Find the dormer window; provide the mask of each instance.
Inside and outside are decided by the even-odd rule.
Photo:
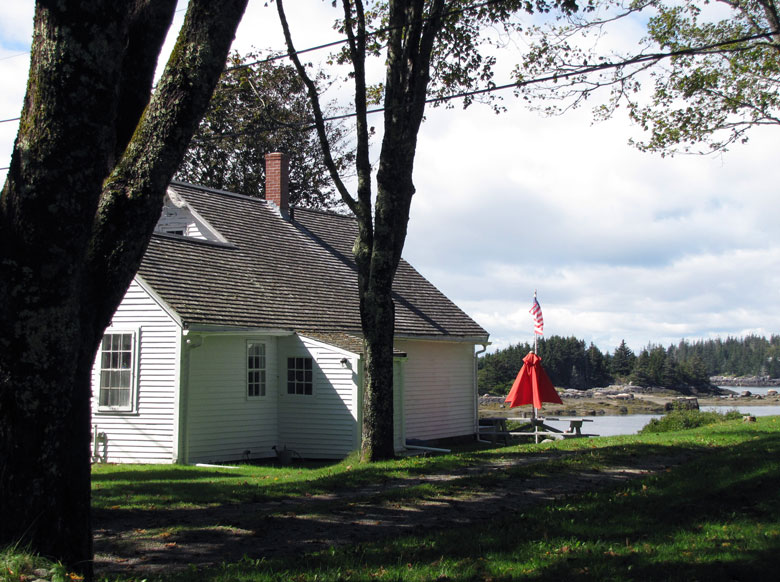
[[[209,241],[227,243],[226,239],[191,207],[184,199],[170,188],[166,194],[161,215],[155,228],[155,232],[165,234],[192,238]]]

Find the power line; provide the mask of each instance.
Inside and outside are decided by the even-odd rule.
[[[0,57],[0,61],[14,58],[27,55],[30,54],[30,51],[26,51],[20,53],[9,55],[2,57]]]
[[[509,89],[516,89],[537,84],[553,81],[564,80],[601,71],[657,61],[672,57],[703,53],[728,51],[730,45],[758,40],[764,38],[771,38],[780,31],[770,31],[696,47],[690,47],[673,51],[641,54],[631,58],[616,62],[608,61],[593,65],[582,66],[570,71],[549,74],[541,77],[457,93],[429,98],[425,100],[425,104],[446,102],[456,99],[487,94]],[[226,134],[214,135],[196,141],[203,142],[230,138],[250,134],[251,130]],[[323,118],[324,122],[343,120],[357,116],[357,111]],[[384,112],[387,108],[382,107],[366,110],[367,115]],[[307,125],[300,123],[300,131],[309,131],[317,127],[311,123]],[[294,124],[287,124],[288,128]]]
[[[248,63],[243,63],[226,68],[224,72],[246,68],[256,65],[283,59],[290,58],[290,53],[284,52]],[[444,12],[441,17],[446,18],[455,14],[459,14],[494,4],[500,4],[507,0],[486,0],[483,2]],[[295,51],[293,54],[299,55],[344,44],[348,42],[348,37],[338,40],[312,47]],[[409,25],[411,21],[404,24],[391,27],[380,28],[375,31],[366,33],[365,38],[377,36]],[[431,18],[426,16],[420,19],[419,22],[425,22]]]
[[[281,53],[249,63],[243,63],[225,68],[223,72],[228,72],[239,69],[246,68],[259,64],[290,58],[289,53]],[[485,0],[485,1],[449,11],[442,16],[445,18],[452,15],[478,9],[493,4],[499,4],[507,0]],[[304,54],[344,44],[349,40],[345,38],[312,47],[296,51],[295,54]],[[366,34],[366,37],[375,36],[389,32],[399,27],[387,27]],[[20,117],[10,118],[11,119],[0,120],[0,123],[20,120]],[[13,56],[20,56],[24,54],[28,54],[32,51],[27,51]],[[174,12],[181,12],[187,9],[179,9]],[[427,16],[420,21],[428,20]]]

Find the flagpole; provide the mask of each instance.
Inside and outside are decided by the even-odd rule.
[[[534,404],[532,402],[532,421],[534,429],[534,433],[538,432],[537,415],[537,410]],[[534,341],[534,354],[537,354],[537,339],[538,335],[536,332],[536,325],[534,320],[534,327],[533,331]],[[534,306],[537,302],[537,288],[534,291]],[[534,440],[537,445],[538,443],[538,435],[536,434]]]
[[[537,352],[537,340],[538,334],[536,333],[535,324],[534,325],[534,330],[533,334],[534,338],[534,353],[538,355]],[[537,291],[535,288],[534,295],[534,304],[536,304],[537,300]]]

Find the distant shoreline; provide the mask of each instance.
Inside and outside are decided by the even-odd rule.
[[[710,382],[716,386],[737,387],[780,387],[780,378],[771,378],[767,376],[745,376],[741,377],[725,376],[714,376],[710,378]]]
[[[734,406],[748,404],[752,406],[773,405],[780,405],[780,395],[743,395],[736,393],[727,394],[726,390],[705,394],[686,396],[678,392],[663,388],[613,385],[605,388],[596,388],[583,391],[568,389],[558,390],[564,404],[543,404],[543,414],[551,416],[590,416],[640,414],[665,414],[667,405],[675,401],[695,398],[699,406]],[[479,406],[480,416],[502,416],[510,414],[531,416],[531,405],[511,409],[503,402],[505,397],[484,395],[479,398]]]

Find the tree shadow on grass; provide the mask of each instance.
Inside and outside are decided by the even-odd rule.
[[[632,480],[608,473],[608,462],[602,479],[587,469],[564,474],[514,476],[494,485],[490,495],[443,499],[433,491],[415,507],[350,503],[331,508],[331,514],[305,516],[305,507],[290,505],[289,512],[265,519],[265,526],[250,530],[255,545],[245,554],[263,561],[238,561],[230,567],[237,573],[284,572],[285,577],[310,576],[315,572],[354,571],[358,580],[377,572],[398,571],[397,579],[403,579],[403,568],[430,568],[430,577],[451,580],[715,580],[776,580],[776,558],[780,545],[780,461],[774,460],[780,447],[780,435],[757,433],[752,440],[730,447],[684,446],[687,453],[696,453],[688,462]],[[604,449],[604,456],[618,460],[635,459],[638,467],[646,466],[642,459],[662,457],[669,447],[639,444]],[[309,553],[301,560],[301,553],[328,549],[319,553]],[[209,580],[209,570],[198,575]],[[241,528],[240,520],[231,527]]]
[[[671,470],[596,492],[557,500],[540,508],[506,510],[491,523],[436,532],[414,543],[399,541],[395,550],[373,544],[361,552],[362,567],[371,572],[389,563],[386,555],[397,555],[403,548],[403,559],[411,563],[432,563],[457,565],[446,572],[448,580],[474,580],[489,577],[494,580],[669,580],[777,580],[776,558],[780,545],[780,461],[766,461],[780,446],[778,435],[757,435],[752,441],[717,450]],[[327,566],[310,562],[309,569]]]
[[[660,470],[703,452],[699,446],[675,447],[637,444],[572,451],[502,449],[482,454],[452,473],[452,461],[431,459],[407,465],[405,477],[391,476],[385,468],[368,465],[341,474],[325,475],[304,483],[244,482],[207,482],[199,476],[191,482],[152,482],[128,483],[125,494],[120,486],[113,494],[142,495],[156,501],[154,508],[143,510],[103,509],[95,512],[98,571],[155,573],[190,564],[212,564],[238,562],[244,554],[284,569],[291,556],[338,548],[363,547],[368,567],[374,560],[387,559],[387,541],[411,537],[410,545],[421,548],[412,532],[436,538],[450,535],[434,553],[462,560],[472,556],[474,535],[483,536],[482,547],[496,548],[495,525],[508,516],[514,516],[501,530],[510,531],[519,511],[528,511],[536,505],[617,483],[623,483],[643,472]],[[177,501],[221,500],[216,507],[188,509],[164,508],[167,498]],[[593,470],[593,463],[607,470]],[[429,559],[422,554],[413,559]]]

